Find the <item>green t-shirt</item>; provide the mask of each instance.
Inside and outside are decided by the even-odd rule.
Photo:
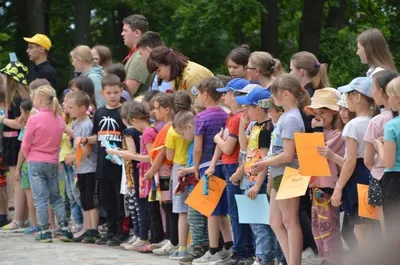
[[[126,76],[126,80],[131,79],[131,80],[135,80],[141,83],[140,87],[139,87],[137,93],[136,91],[135,95],[139,95],[147,91],[153,81],[154,75],[149,73],[146,66],[143,62],[142,58],[138,51],[135,51],[129,59],[125,65]]]
[[[392,168],[387,168],[386,167],[385,172],[400,172],[400,129],[399,131],[400,125],[400,117],[395,117],[389,121],[385,124],[384,133],[384,140],[394,142],[396,145],[396,157],[395,162]]]

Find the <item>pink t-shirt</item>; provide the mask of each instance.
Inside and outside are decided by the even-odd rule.
[[[51,109],[40,109],[37,114],[30,117],[25,127],[25,133],[22,142],[21,149],[28,162],[34,162],[59,163],[59,152],[62,136],[64,129],[64,122],[60,115],[56,116],[55,117]]]
[[[384,136],[384,129],[386,122],[390,121],[393,117],[392,111],[388,110],[385,110],[380,114],[371,119],[364,137],[364,141],[365,141],[372,144],[374,140]],[[374,178],[380,181],[383,176],[385,167],[383,163],[380,159],[377,153],[375,153],[374,164],[370,172],[373,178]]]
[[[144,178],[144,174],[150,169],[151,165],[149,162],[139,162],[138,166],[139,170],[139,194],[140,198],[146,198],[148,195],[150,191],[151,185],[151,181],[148,180]],[[153,143],[157,135],[156,131],[153,127],[149,127],[143,132],[140,143],[140,151],[142,155],[147,155],[148,153],[148,149],[147,151],[146,144],[148,144]]]

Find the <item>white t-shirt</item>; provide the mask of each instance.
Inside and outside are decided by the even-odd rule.
[[[366,74],[367,77],[372,78],[374,74],[375,74],[386,69],[379,67],[370,67]]]
[[[371,117],[369,116],[360,116],[362,117],[357,117],[348,122],[345,126],[342,135],[345,141],[347,138],[351,138],[357,141],[358,145],[357,156],[357,158],[364,158],[364,137],[368,127],[370,120],[371,122]],[[345,158],[347,155],[347,149],[346,147]]]

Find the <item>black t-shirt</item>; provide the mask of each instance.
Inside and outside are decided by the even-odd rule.
[[[255,126],[259,126],[260,128],[260,132],[258,141],[259,141],[258,145],[260,149],[263,148],[268,148],[270,147],[271,139],[271,135],[274,128],[274,127],[271,121],[270,120],[259,123],[255,123],[254,127]]]
[[[120,114],[120,108],[112,109],[107,109],[105,106],[98,109],[94,115],[93,126],[93,134],[97,134],[97,138],[99,143],[97,150],[97,159],[96,178],[101,179],[120,179],[122,172],[122,167],[112,162],[106,158],[107,155],[105,147],[101,143],[103,139],[108,140],[110,144],[114,144],[121,148],[122,146],[122,141],[123,133],[126,128],[122,121]]]
[[[27,77],[29,83],[35,80],[36,79],[43,79],[41,78],[48,80],[53,88],[56,89],[56,81],[57,77],[55,69],[52,67],[48,61],[33,66],[29,71]]]
[[[315,92],[315,90],[312,83],[309,83],[305,85],[304,88],[308,93],[309,93],[310,97],[314,97],[313,96]]]
[[[15,96],[7,112],[7,118],[10,119],[15,119],[21,116],[20,106],[22,101],[23,101],[20,96]],[[8,131],[18,131],[19,133],[19,130],[13,129],[5,125],[3,131],[7,132]]]

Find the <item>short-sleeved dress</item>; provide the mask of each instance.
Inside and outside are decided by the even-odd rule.
[[[18,155],[19,151],[21,147],[21,141],[18,140],[18,135],[19,137],[20,130],[16,130],[4,125],[3,134],[3,164],[8,167],[17,165]],[[15,119],[21,116],[20,105],[22,101],[21,97],[17,96],[13,98],[13,103],[9,107],[6,116],[9,119]]]

